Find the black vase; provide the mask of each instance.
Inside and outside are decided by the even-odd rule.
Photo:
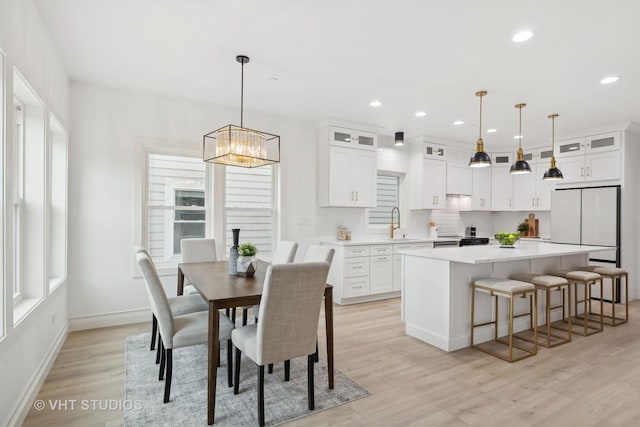
[[[233,274],[233,275],[237,274],[237,265],[238,253],[239,235],[240,229],[232,229],[233,237],[233,245],[230,249],[229,262],[229,274]]]

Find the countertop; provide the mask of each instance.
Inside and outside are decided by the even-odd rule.
[[[399,253],[404,255],[449,261],[470,264],[477,264],[557,256],[580,254],[602,251],[611,250],[611,247],[593,246],[582,245],[560,244],[529,241],[531,242],[522,242],[514,248],[502,248],[498,245],[485,245],[458,247],[450,247],[431,249],[413,249],[401,250]]]
[[[461,237],[455,238],[441,238],[413,237],[403,238],[401,237],[392,239],[378,236],[363,236],[350,240],[343,240],[331,239],[329,238],[321,240],[321,244],[344,246],[373,245],[396,244],[416,244],[423,243],[444,242],[459,241]]]

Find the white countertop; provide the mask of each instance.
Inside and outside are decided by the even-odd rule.
[[[459,241],[461,237],[455,238],[438,238],[436,239],[424,237],[395,238],[393,239],[376,236],[363,236],[350,240],[324,239],[320,242],[323,244],[345,246],[370,245],[399,244],[416,244],[423,243],[444,242]]]
[[[470,264],[478,264],[536,258],[580,254],[602,251],[611,250],[611,247],[559,244],[543,242],[522,242],[515,248],[502,248],[498,245],[483,245],[459,247],[449,247],[430,249],[403,250],[398,253],[405,255],[442,260]]]

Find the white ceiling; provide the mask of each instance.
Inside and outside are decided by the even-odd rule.
[[[516,144],[517,118],[516,102],[528,103],[523,112],[523,145],[538,146],[550,140],[549,113],[560,113],[556,123],[556,136],[628,121],[640,122],[639,0],[528,0],[446,0],[329,0],[317,1],[279,0],[35,0],[71,80],[228,106],[239,109],[240,66],[235,60],[236,54],[247,54],[252,60],[245,68],[245,125],[250,126],[251,111],[260,111],[315,122],[327,117],[378,126],[380,133],[390,135],[402,129],[407,137],[423,134],[466,142],[473,148],[477,137],[478,99],[473,93],[481,89],[489,91],[484,99],[483,130],[494,126],[498,133],[483,135],[487,152],[494,145]],[[535,35],[531,40],[516,45],[510,38],[520,29],[530,29]],[[621,76],[612,86],[598,83],[606,75]],[[377,109],[367,106],[371,99],[379,99],[384,104]],[[428,112],[426,118],[413,117],[416,110]],[[457,118],[466,121],[464,126],[451,125]]]

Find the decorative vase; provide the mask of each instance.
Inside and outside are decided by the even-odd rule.
[[[255,272],[255,267],[253,263],[254,258],[250,256],[239,256],[237,260],[237,274],[242,276],[249,277],[253,276]]]
[[[233,275],[237,274],[238,246],[239,242],[239,235],[240,229],[232,229],[233,239],[233,245],[230,249],[229,260],[229,274]]]

